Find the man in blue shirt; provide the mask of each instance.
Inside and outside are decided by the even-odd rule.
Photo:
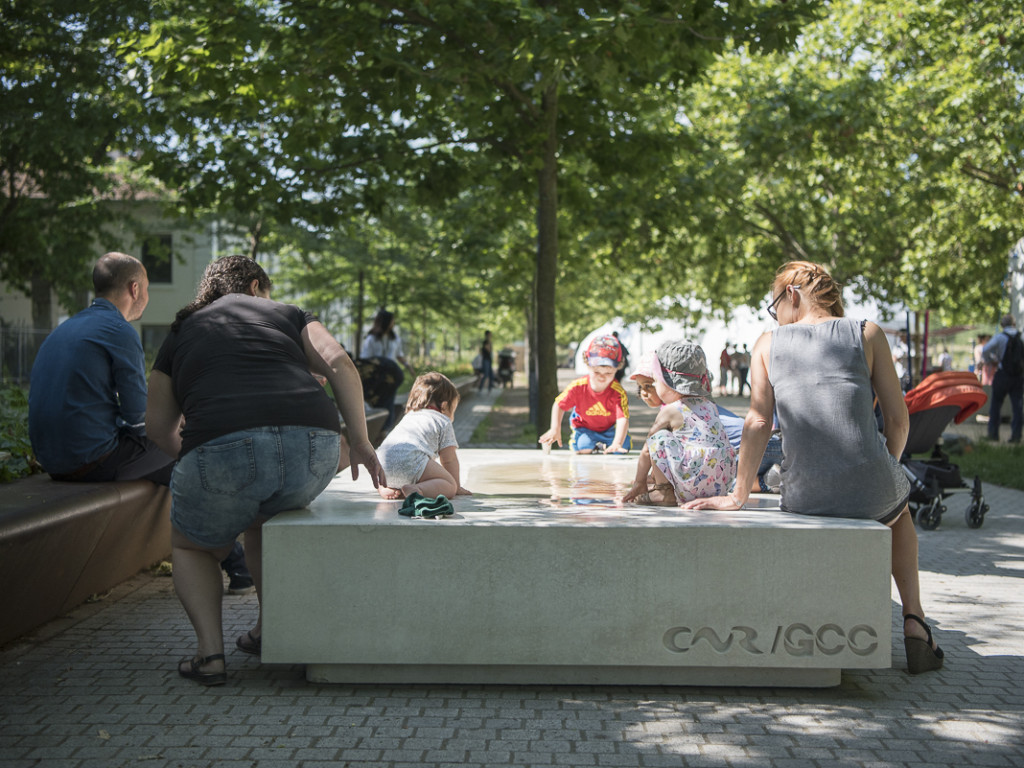
[[[130,255],[114,252],[103,255],[94,266],[93,281],[96,297],[90,306],[58,326],[43,342],[32,369],[29,399],[29,433],[35,456],[55,481],[97,482],[145,479],[168,486],[175,461],[144,435],[147,390],[144,355],[140,337],[129,322],[140,319],[148,303],[148,276],[142,263]],[[221,566],[230,576],[229,592],[235,595],[253,591],[253,584],[239,543]]]
[[[982,352],[983,359],[998,365],[992,381],[989,418],[987,436],[991,441],[998,441],[1003,402],[1008,396],[1011,407],[1011,432],[1009,443],[1020,443],[1024,424],[1024,376],[1021,369],[1020,337],[1013,315],[1007,314],[1000,319],[1001,332],[993,336],[985,345]],[[1007,351],[1013,351],[1011,355],[1007,356]],[[1015,346],[1016,350],[1011,350],[1011,345]]]
[[[35,455],[46,471],[56,480],[94,482],[145,478],[167,486],[174,461],[145,437],[144,426],[147,393],[143,350],[139,336],[129,322],[140,318],[148,302],[148,278],[143,263],[126,254],[108,253],[98,260],[92,273],[96,297],[90,306],[58,326],[43,342],[32,369],[29,397],[29,433]]]

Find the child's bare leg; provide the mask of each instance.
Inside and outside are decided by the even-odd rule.
[[[454,497],[458,491],[458,485],[452,475],[437,462],[430,459],[420,478],[416,483],[402,486],[402,493],[407,497],[416,491],[426,497],[435,497],[442,494],[450,498]]]

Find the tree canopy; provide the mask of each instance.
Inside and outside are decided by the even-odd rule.
[[[761,300],[776,266],[793,257],[822,261],[865,294],[938,311],[947,322],[990,322],[998,312],[1007,252],[1022,234],[1024,19],[998,0],[940,0],[912,7],[895,0],[758,0],[558,4],[548,1],[231,0],[215,4],[168,0],[50,2],[3,6],[0,277],[28,291],[33,273],[47,275],[71,300],[70,262],[91,260],[89,233],[101,232],[108,199],[126,179],[150,178],[166,186],[182,214],[216,216],[248,233],[252,255],[273,255],[287,285],[327,311],[333,298],[397,305],[401,316],[449,328],[460,321],[527,323],[541,363],[544,399],[552,394],[554,340],[567,341],[615,315],[631,320],[692,312],[690,300],[664,306],[665,297],[698,298],[707,313]],[[108,162],[119,151],[121,170],[113,175]]]
[[[797,50],[757,57],[741,52],[722,56],[685,110],[699,144],[703,165],[684,162],[679,166],[691,197],[700,201],[699,229],[686,234],[716,245],[729,266],[726,279],[743,287],[734,298],[752,303],[763,295],[772,269],[786,260],[807,258],[828,264],[840,280],[856,285],[862,294],[904,303],[913,310],[936,309],[945,322],[993,322],[1001,310],[1000,286],[1010,248],[1023,235],[1024,128],[1018,119],[1024,87],[1024,17],[1007,18],[1005,3],[946,0],[912,8],[888,0],[830,3],[830,15],[806,27]],[[698,282],[723,290],[716,273]]]
[[[64,306],[75,307],[81,291],[89,287],[87,271],[79,268],[96,257],[92,251],[106,226],[116,218],[115,209],[100,202],[122,193],[130,177],[127,166],[116,162],[117,155],[128,148],[143,118],[133,83],[126,80],[117,49],[122,38],[132,33],[136,18],[147,10],[145,2],[102,3],[43,0],[28,2],[6,2],[0,9],[0,220],[0,279],[33,297],[36,326],[49,327],[50,287],[54,287]]]
[[[536,249],[527,315],[542,409],[555,397],[556,286],[559,276],[559,197],[563,166],[574,169],[580,204],[589,196],[609,211],[621,187],[607,187],[607,178],[631,191],[645,168],[671,163],[675,130],[670,121],[651,119],[731,46],[771,52],[792,44],[799,26],[818,4],[812,0],[772,3],[745,0],[629,3],[583,2],[570,7],[548,0],[455,0],[444,2],[240,3],[233,14],[186,15],[184,6],[156,21],[134,48],[152,76],[152,91],[167,120],[175,140],[172,164],[183,169],[182,184],[218,192],[218,205],[228,198],[237,209],[253,196],[288,220],[298,200],[328,216],[343,206],[382,219],[394,196],[427,206],[447,205],[470,187],[520,204],[511,221],[534,221]],[[624,234],[612,231],[616,218],[606,218],[603,229],[619,241]]]

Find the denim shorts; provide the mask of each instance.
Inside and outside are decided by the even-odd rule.
[[[757,471],[757,476],[762,477],[773,465],[777,464],[781,465],[783,458],[782,446],[781,439],[776,435],[772,435],[769,439],[760,464]]]
[[[569,449],[574,451],[589,450],[595,449],[598,443],[603,443],[606,447],[611,445],[614,441],[616,428],[613,426],[604,432],[598,432],[582,427],[572,427]],[[623,443],[623,448],[629,450],[631,446],[631,437],[627,434]]]
[[[230,545],[239,534],[261,519],[268,518],[281,511],[305,507],[322,492],[336,474],[339,460],[340,438],[339,433],[319,428],[287,426],[253,428],[215,438],[184,455],[175,466],[171,480],[172,505],[171,524],[189,540],[203,547],[214,548]]]

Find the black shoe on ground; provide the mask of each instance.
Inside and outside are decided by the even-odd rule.
[[[228,594],[233,595],[242,595],[251,593],[255,590],[254,583],[251,577],[247,575],[243,576],[238,574],[234,574],[229,577]]]
[[[220,564],[222,569],[229,576],[228,594],[235,595],[241,595],[251,593],[254,589],[254,583],[245,561],[244,551],[240,543],[236,541],[230,554]]]

